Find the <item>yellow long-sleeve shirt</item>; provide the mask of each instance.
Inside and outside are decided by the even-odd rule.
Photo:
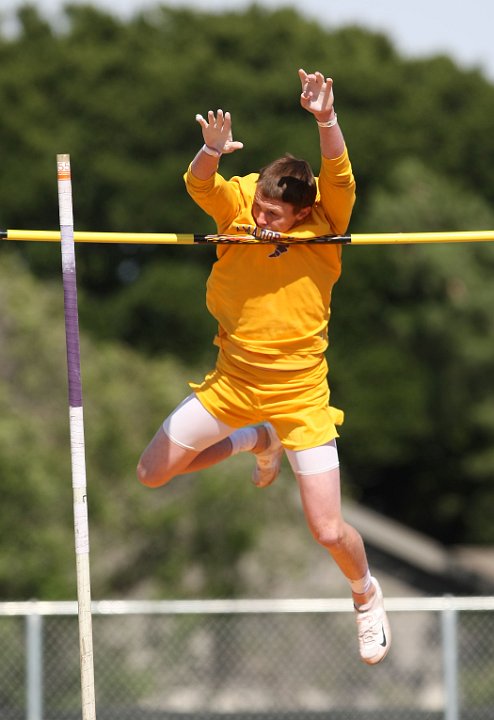
[[[341,272],[341,245],[298,245],[295,240],[286,245],[248,244],[218,245],[217,257],[208,280],[206,300],[208,309],[218,322],[219,328],[215,342],[228,354],[240,361],[261,367],[275,367],[279,369],[307,368],[317,363],[328,344],[327,328],[330,315],[331,291]],[[196,179],[190,167],[184,177],[188,193],[200,207],[216,221],[218,233],[260,235],[251,213],[258,173],[226,180],[218,173],[207,180]],[[347,229],[355,199],[355,183],[347,150],[337,159],[322,158],[316,201],[308,218],[290,231],[290,235],[299,239],[328,234],[344,234]]]

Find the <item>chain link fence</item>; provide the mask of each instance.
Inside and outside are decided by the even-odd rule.
[[[101,720],[233,720],[322,720],[392,720],[492,720],[494,716],[494,598],[394,598],[386,600],[393,633],[393,647],[383,664],[370,668],[359,661],[351,602],[335,600],[103,602],[93,603],[93,627],[97,717]],[[0,603],[0,720],[74,720],[81,717],[78,622],[76,603]]]

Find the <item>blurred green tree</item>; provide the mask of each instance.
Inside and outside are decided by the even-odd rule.
[[[341,444],[350,482],[361,500],[413,526],[451,543],[467,537],[473,542],[493,542],[492,526],[481,511],[481,496],[490,498],[491,449],[494,436],[494,413],[487,399],[494,395],[493,315],[494,285],[489,279],[494,266],[493,244],[465,244],[345,248],[344,276],[334,294],[331,333],[333,344],[329,354],[334,372],[334,385],[348,411]],[[487,203],[464,189],[459,183],[439,176],[414,159],[396,166],[392,190],[378,189],[369,200],[369,217],[384,232],[410,232],[448,227],[452,230],[493,227],[494,215]]]

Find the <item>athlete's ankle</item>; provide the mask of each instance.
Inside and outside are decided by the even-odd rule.
[[[373,604],[372,603],[376,594],[376,590],[374,588],[366,593],[360,594],[352,593],[352,597],[355,609],[363,611]]]
[[[367,605],[371,603],[376,591],[372,581],[371,571],[367,570],[364,576],[358,580],[354,581],[350,580],[350,582],[354,604],[356,608]]]

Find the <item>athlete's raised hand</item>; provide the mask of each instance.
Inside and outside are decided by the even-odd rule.
[[[231,116],[229,112],[224,113],[222,109],[218,109],[216,114],[211,110],[208,111],[207,121],[201,114],[196,114],[196,120],[201,126],[205,145],[213,150],[215,150],[220,154],[227,154],[243,148],[243,142],[233,141],[232,137]]]
[[[316,116],[316,119],[321,120],[329,119],[333,111],[334,98],[333,89],[333,80],[330,78],[325,78],[320,71],[308,74],[301,68],[298,73],[301,81],[302,91],[300,98],[300,103],[304,109]]]

